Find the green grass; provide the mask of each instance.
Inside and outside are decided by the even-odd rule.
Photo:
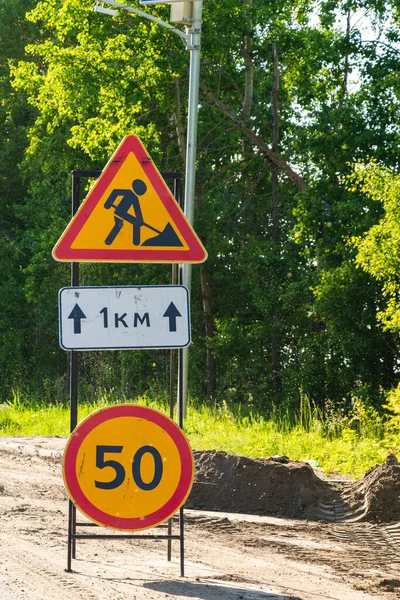
[[[227,409],[211,409],[204,406],[196,410],[189,410],[185,425],[185,429],[193,449],[212,450],[222,450],[255,458],[267,458],[274,455],[286,455],[292,460],[300,461],[309,460],[315,461],[327,474],[340,473],[356,478],[362,477],[367,469],[377,463],[382,463],[391,452],[400,454],[400,436],[394,432],[387,431],[381,423],[377,426],[369,422],[369,428],[364,431],[352,429],[345,423],[330,429],[329,424],[320,417],[306,424],[298,418],[294,421],[287,417],[265,420],[260,416],[240,416]]]
[[[362,477],[367,469],[377,463],[382,463],[390,452],[400,454],[400,441],[399,430],[386,426],[384,420],[374,411],[368,410],[359,403],[355,403],[351,417],[334,414],[324,415],[319,411],[311,408],[309,402],[304,402],[298,414],[290,416],[286,414],[274,414],[267,420],[260,415],[240,406],[230,408],[226,405],[211,407],[198,403],[189,403],[184,429],[194,450],[219,450],[256,458],[267,458],[276,454],[288,456],[292,460],[315,460],[325,473],[342,473],[354,478]],[[47,405],[42,402],[23,400],[16,394],[11,402],[0,404],[0,436],[69,436],[69,407],[60,405]],[[97,402],[80,404],[78,414],[78,422],[94,411],[115,402],[112,398],[104,397]],[[153,407],[168,413],[166,406],[143,397],[130,401]]]

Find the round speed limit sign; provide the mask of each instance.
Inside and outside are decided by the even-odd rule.
[[[66,488],[72,501],[89,519],[101,525],[120,530],[141,530],[156,526],[169,518],[182,506],[190,492],[193,480],[194,466],[192,453],[188,442],[182,431],[175,422],[160,412],[143,406],[127,404],[109,406],[93,413],[78,425],[68,440],[64,453],[63,464],[63,475]]]

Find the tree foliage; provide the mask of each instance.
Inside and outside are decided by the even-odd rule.
[[[382,284],[382,290],[385,302],[377,314],[377,318],[383,325],[385,330],[396,333],[400,331],[399,275],[400,269],[400,209],[399,205],[400,193],[400,178],[391,171],[382,167],[376,161],[366,165],[358,164],[353,175],[349,179],[349,185],[354,192],[360,189],[375,202],[383,206],[384,214],[380,220],[361,236],[352,238],[352,242],[357,249],[356,264]]]
[[[348,403],[353,395],[368,395],[378,403],[381,391],[396,383],[396,341],[391,330],[378,327],[377,315],[388,292],[387,280],[366,267],[367,243],[388,207],[374,200],[366,186],[348,186],[354,163],[375,159],[389,170],[398,166],[399,84],[394,74],[399,68],[397,5],[368,0],[349,2],[324,0],[317,6],[308,0],[204,2],[195,227],[210,254],[206,264],[194,268],[192,300],[191,392],[216,397],[231,396],[269,409],[274,405],[296,406],[302,393],[322,406],[327,400]],[[16,146],[21,168],[13,172],[13,191],[22,198],[10,208],[9,192],[0,189],[0,211],[13,248],[3,266],[9,274],[3,290],[14,289],[16,307],[30,318],[21,318],[21,350],[6,336],[13,312],[4,307],[2,314],[3,365],[12,351],[14,371],[23,363],[26,377],[55,380],[65,373],[66,359],[57,346],[56,294],[68,281],[68,269],[51,261],[51,249],[69,219],[69,172],[75,168],[102,168],[124,134],[137,133],[161,170],[183,170],[189,57],[178,38],[153,23],[121,11],[113,18],[92,12],[92,0],[3,1],[3,6],[20,6],[21,39],[1,55],[2,93],[13,135],[1,134],[0,143],[11,156]],[[93,353],[82,358],[82,374],[88,385],[120,388],[127,395],[149,388],[156,378],[164,385],[168,371],[167,353],[125,353]],[[89,284],[168,283],[170,275],[166,267],[86,265],[81,268],[82,281]],[[156,5],[146,9],[168,21],[168,5]],[[396,273],[394,250],[382,236],[381,244]],[[359,12],[368,14],[371,30],[366,38]],[[25,346],[35,356],[25,363],[21,353]],[[358,243],[359,257],[349,238],[364,239]],[[14,27],[5,16],[3,30]],[[389,319],[395,324],[396,303]],[[18,96],[20,105],[9,101]]]

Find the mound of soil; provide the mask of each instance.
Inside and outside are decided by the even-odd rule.
[[[288,518],[342,522],[347,521],[366,521],[378,523],[400,521],[400,466],[395,456],[390,455],[384,464],[375,466],[368,471],[362,479],[354,483],[346,482],[345,489],[319,478],[308,463],[292,462],[284,456],[268,459],[252,459],[223,452],[208,451],[204,452],[194,451],[195,481],[186,506],[192,509],[274,516]]]
[[[400,466],[397,459],[394,455],[389,455],[384,463],[380,465],[376,465],[367,471],[363,478],[355,483],[343,496],[343,499],[352,507],[353,511],[359,513],[362,517],[358,520],[363,520],[378,523],[400,521]]]
[[[223,452],[210,451],[206,452],[194,451],[195,467],[195,480],[186,506],[193,509],[277,516],[291,518],[314,519],[317,506],[333,493],[330,485],[316,476],[311,466],[305,463],[291,462],[283,457],[276,459],[252,459]]]
[[[221,512],[243,513],[297,519],[317,520],[326,522],[363,521],[378,523],[400,522],[400,464],[394,455],[389,455],[385,463],[372,467],[363,478],[355,482],[321,479],[307,463],[290,461],[287,457],[273,457],[269,459],[253,459],[216,451],[194,451],[195,471],[195,482],[186,504],[188,508]],[[66,438],[0,438],[0,454],[9,454],[18,458],[24,463],[31,464],[32,459],[40,458],[55,464],[61,463]],[[53,488],[46,491],[41,489],[40,494],[55,493]],[[4,485],[0,480],[0,496],[4,495]],[[60,484],[60,493],[64,498],[65,492]]]

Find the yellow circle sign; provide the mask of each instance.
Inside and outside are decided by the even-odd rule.
[[[81,511],[98,524],[120,530],[140,530],[150,528],[170,518],[186,500],[192,486],[194,469],[192,453],[188,441],[176,423],[158,411],[137,405],[123,404],[105,408],[93,413],[79,424],[70,437],[64,452],[63,467],[64,482],[71,499]]]

